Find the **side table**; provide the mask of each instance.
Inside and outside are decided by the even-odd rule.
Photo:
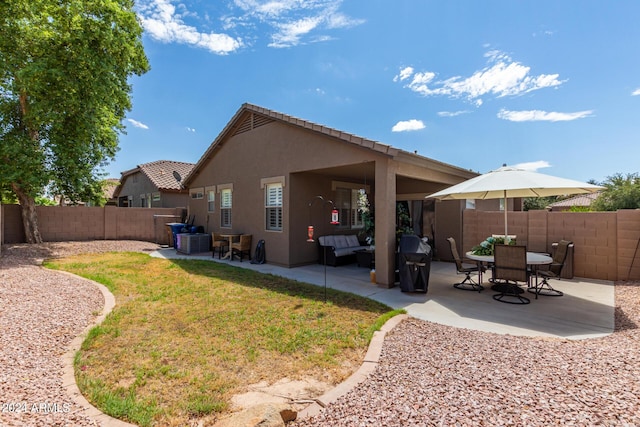
[[[372,269],[375,267],[375,251],[368,249],[355,250],[358,267],[362,267]]]

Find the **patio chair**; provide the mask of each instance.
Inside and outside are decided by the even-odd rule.
[[[566,260],[569,246],[573,242],[565,240],[561,240],[558,244],[551,263],[548,270],[540,270],[536,272],[536,276],[535,287],[529,287],[528,291],[535,294],[537,299],[538,295],[549,296],[562,296],[563,292],[555,289],[548,283],[548,279],[559,279]],[[542,277],[542,282],[538,281],[538,277]]]
[[[494,245],[494,255],[493,278],[496,284],[491,287],[501,293],[493,295],[493,299],[501,302],[515,304],[529,304],[531,300],[521,295],[524,291],[519,287],[518,283],[522,282],[528,285],[530,278],[530,272],[527,266],[527,261],[526,246],[518,245]]]
[[[218,250],[219,258],[220,259],[224,250],[224,248],[228,248],[229,244],[228,240],[222,237],[220,233],[213,232],[212,235],[212,258],[215,257],[216,248]]]
[[[455,261],[457,274],[465,274],[466,276],[462,282],[456,283],[453,286],[458,289],[476,291],[481,292],[484,288],[481,284],[477,282],[471,277],[471,273],[477,272],[479,280],[480,282],[481,275],[486,269],[478,263],[476,266],[465,266],[462,261],[457,250],[455,239],[451,237],[446,239],[449,242],[452,255]]]
[[[251,259],[251,249],[252,235],[242,234],[238,242],[231,243],[231,255],[230,259],[232,260],[234,255],[238,254],[240,258],[240,262],[242,262],[243,256],[246,254],[249,259]]]

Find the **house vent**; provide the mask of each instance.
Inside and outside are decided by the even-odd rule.
[[[275,120],[271,118],[266,116],[253,114],[253,128],[256,128],[270,123],[274,121]]]
[[[272,122],[276,120],[265,116],[252,113],[249,115],[247,115],[245,119],[239,125],[233,135],[237,135],[251,130]]]

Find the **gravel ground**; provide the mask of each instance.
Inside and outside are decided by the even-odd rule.
[[[637,359],[640,346],[640,283],[617,283],[616,288],[616,333],[604,338],[578,341],[507,336],[444,326],[409,318],[387,334],[378,368],[363,383],[327,407],[317,416],[295,422],[293,426],[539,426],[561,425],[588,426],[640,426],[640,364]],[[124,241],[98,241],[4,246],[0,260],[0,418],[0,426],[96,426],[96,422],[81,414],[62,385],[61,356],[73,338],[82,332],[102,308],[105,301],[98,289],[85,281],[40,268],[41,259],[69,254],[119,250],[148,252],[157,248],[153,243]]]
[[[0,426],[97,426],[96,422],[83,415],[81,410],[67,394],[62,382],[62,356],[74,338],[90,325],[104,306],[104,299],[98,288],[82,279],[40,268],[42,259],[79,253],[115,251],[152,251],[158,246],[147,242],[121,241],[86,242],[47,243],[40,245],[4,245],[0,259]]]
[[[378,369],[365,381],[312,418],[296,421],[296,427],[327,426],[561,426],[640,426],[640,367],[638,351],[640,347],[640,283],[616,283],[616,332],[608,337],[589,340],[540,339],[493,334],[444,326],[409,318],[395,328],[386,336]]]

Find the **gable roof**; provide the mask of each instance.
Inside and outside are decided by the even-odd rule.
[[[396,158],[400,156],[403,161],[416,161],[420,162],[428,161],[431,167],[444,167],[450,170],[457,170],[464,175],[469,174],[469,170],[461,168],[421,156],[416,153],[410,153],[383,143],[319,124],[248,103],[244,103],[204,153],[183,182],[184,187],[188,186],[190,182],[204,166],[207,161],[212,158],[215,152],[226,138],[261,126],[276,121],[283,122],[329,136],[354,145]],[[256,115],[246,113],[258,113]]]
[[[103,188],[103,194],[106,200],[109,200],[114,198],[117,187],[120,185],[120,180],[116,178],[107,178],[104,183]]]
[[[121,180],[123,183],[126,177],[135,173],[140,172],[147,176],[152,183],[160,190],[167,191],[179,191],[184,189],[182,184],[196,164],[191,163],[162,160],[152,162],[138,165],[136,168],[122,172],[122,176]]]
[[[601,192],[595,192],[597,193],[592,193],[577,195],[573,197],[556,202],[549,205],[550,208],[559,207],[566,207],[581,206],[586,207],[590,206],[592,202],[600,196]]]

